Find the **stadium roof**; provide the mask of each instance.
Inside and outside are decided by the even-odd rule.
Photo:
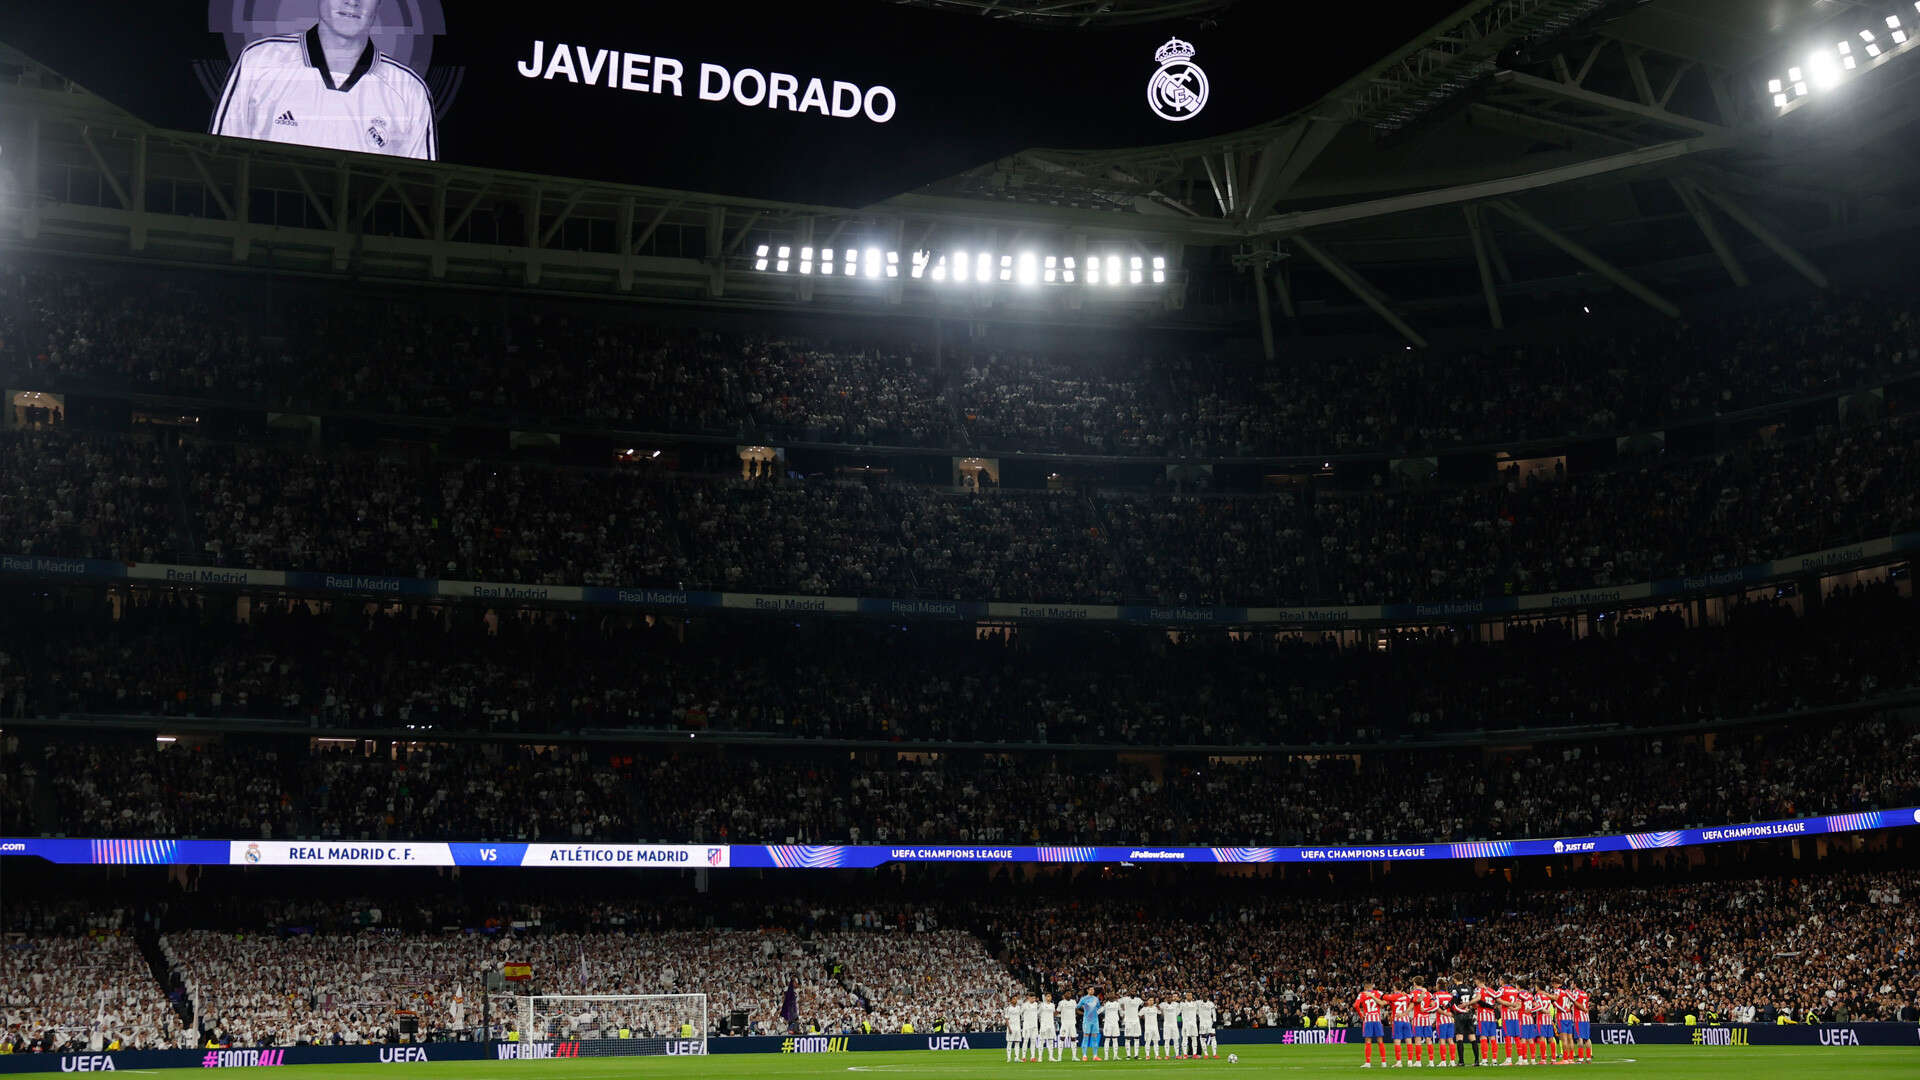
[[[1235,0],[882,0],[888,3],[977,16],[1037,26],[1062,29],[1093,26],[1111,26],[1150,23],[1202,15],[1232,6]]]
[[[1386,299],[1356,273],[1360,264],[1448,279],[1447,267],[1480,264],[1486,303],[1516,285],[1507,246],[1538,252],[1552,249],[1616,284],[1630,275],[1594,250],[1602,245],[1626,264],[1672,259],[1676,224],[1696,241],[1689,249],[1744,285],[1742,240],[1771,252],[1847,221],[1864,201],[1905,220],[1917,169],[1888,135],[1914,122],[1896,94],[1919,66],[1899,57],[1814,108],[1781,110],[1765,89],[1814,44],[1876,28],[1900,6],[1825,0],[1475,0],[1302,110],[1247,131],[1195,142],[1097,152],[1032,149],[964,172],[897,200],[907,205],[952,207],[982,202],[1119,212],[1191,243],[1239,248],[1241,265],[1306,255],[1373,308]],[[1592,246],[1578,237],[1604,232]]]
[[[901,249],[1077,239],[1161,245],[1175,256],[1176,282],[1207,277],[1214,287],[1169,290],[1164,302],[1195,322],[1244,323],[1257,307],[1271,339],[1269,303],[1289,316],[1372,312],[1416,343],[1415,312],[1474,303],[1499,327],[1504,299],[1619,287],[1661,313],[1676,313],[1667,284],[1747,282],[1759,261],[1826,282],[1815,258],[1822,246],[1864,242],[1916,222],[1913,196],[1920,169],[1899,133],[1915,121],[1900,93],[1914,78],[1913,40],[1878,57],[1835,90],[1776,107],[1766,87],[1817,42],[1853,37],[1898,9],[1847,0],[1475,0],[1293,114],[1218,139],[1104,151],[1029,149],[858,210],[747,199],[248,144],[150,128],[7,51],[0,105],[37,116],[40,159],[92,184],[92,194],[40,206],[33,227],[135,250],[172,244],[174,257],[252,259],[270,243],[278,266],[499,283],[503,261],[543,287],[837,311],[872,307],[825,283],[740,272],[754,243],[880,241]],[[528,244],[475,235],[476,209],[512,202],[546,225]],[[141,192],[157,182],[202,188],[190,225],[142,206]],[[887,289],[889,310],[942,312],[950,302]],[[1154,3],[1113,0],[1100,13],[1079,2],[1063,7],[1110,20],[1145,13]],[[238,197],[241,179],[276,192],[270,223]],[[1051,3],[1009,5],[1032,16]],[[1158,311],[1159,296],[1125,302]],[[1032,317],[1004,305],[992,317]]]

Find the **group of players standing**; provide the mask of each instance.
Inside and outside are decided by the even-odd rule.
[[[1510,984],[1430,991],[1417,979],[1409,990],[1382,992],[1369,982],[1352,1006],[1362,1022],[1363,1068],[1370,1067],[1376,1047],[1383,1067],[1387,1065],[1387,1042],[1393,1043],[1393,1066],[1460,1066],[1463,1046],[1472,1051],[1475,1065],[1580,1064],[1593,1060],[1588,993],[1567,986],[1527,990]]]
[[[1163,1001],[1127,995],[1102,1000],[1090,988],[1081,999],[1028,996],[1011,1002],[1002,1010],[1007,1028],[1007,1061],[1061,1061],[1065,1052],[1075,1061],[1119,1060],[1124,1052],[1126,1059],[1156,1060],[1220,1057],[1215,1027],[1217,1008],[1213,1002],[1198,1000]]]

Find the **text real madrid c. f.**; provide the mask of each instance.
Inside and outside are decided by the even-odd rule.
[[[690,82],[698,99],[846,119],[863,117],[872,123],[887,123],[896,114],[898,102],[892,89],[882,85],[866,87],[847,81],[746,68],[732,69],[712,63],[699,62],[695,76],[680,59],[581,45],[533,40],[530,58],[517,61],[516,71],[525,78],[680,98],[685,96]]]

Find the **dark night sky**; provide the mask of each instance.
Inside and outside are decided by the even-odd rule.
[[[1296,110],[1447,15],[1456,4],[1321,6],[1290,0],[1244,0],[1204,25],[1190,19],[1161,25],[1063,31],[858,0],[760,5],[728,3],[689,7],[554,0],[524,10],[495,4],[449,3],[446,36],[435,43],[432,66],[465,68],[461,88],[446,110],[440,137],[442,160],[541,173],[752,196],[859,206],[1027,146],[1086,148],[1147,145],[1221,134]],[[226,63],[222,39],[208,31],[206,0],[107,0],[35,5],[3,0],[0,38],[118,104],[162,126],[204,130],[213,103],[192,68],[195,60]],[[899,99],[898,113],[886,124],[696,100],[693,85],[702,62],[742,68],[888,87]],[[535,39],[679,58],[689,69],[685,98],[521,78],[514,70]],[[1160,120],[1145,105],[1154,51],[1173,34],[1193,43],[1213,89],[1204,113],[1182,124]]]

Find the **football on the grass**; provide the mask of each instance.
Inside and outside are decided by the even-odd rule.
[[[1228,1056],[1229,1063],[1238,1063],[1238,1058],[1237,1053],[1230,1053]]]

